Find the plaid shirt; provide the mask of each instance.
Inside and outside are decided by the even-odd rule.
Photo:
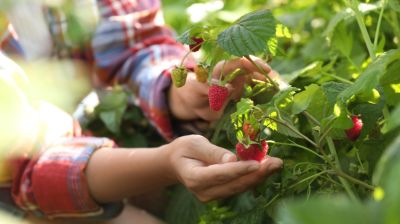
[[[159,0],[84,0],[72,2],[86,2],[93,7],[99,18],[96,28],[88,41],[77,43],[69,39],[67,34],[68,26],[68,16],[60,10],[49,8],[44,8],[44,13],[52,40],[51,57],[62,58],[78,58],[84,60],[93,67],[95,80],[100,81],[101,87],[117,84],[121,84],[130,89],[135,95],[139,106],[164,138],[171,140],[174,136],[172,129],[166,97],[166,92],[171,84],[170,71],[181,59],[187,51],[183,46],[175,41],[172,31],[164,25]],[[88,160],[93,151],[104,146],[111,146],[112,142],[106,139],[81,137],[75,130],[71,118],[64,118],[69,121],[68,130],[51,141],[44,141],[37,140],[36,144],[41,146],[30,148],[31,156],[20,156],[9,160],[12,173],[12,196],[18,207],[36,214],[51,217],[107,217],[115,215],[118,211],[117,206],[111,205],[97,205],[90,196],[84,172]],[[17,54],[22,55],[26,53],[18,41],[18,36],[10,25],[8,34],[1,43],[1,49],[9,54]],[[193,67],[193,61],[188,61],[187,67]],[[58,119],[57,124],[63,123]]]

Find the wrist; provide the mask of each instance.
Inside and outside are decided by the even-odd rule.
[[[163,164],[164,169],[163,170],[165,180],[171,185],[179,182],[176,174],[176,170],[174,164],[174,156],[173,143],[170,143],[159,147],[159,155]]]

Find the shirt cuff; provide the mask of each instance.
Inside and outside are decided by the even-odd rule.
[[[48,218],[74,218],[103,219],[111,218],[117,216],[122,209],[122,203],[108,204],[103,205],[96,203],[90,194],[87,181],[85,174],[85,170],[90,157],[95,150],[104,147],[114,147],[114,142],[105,138],[83,137],[77,138],[68,138],[62,139],[46,147],[42,154],[36,159],[32,159],[23,174],[20,182],[14,182],[13,197],[19,207],[38,216],[45,216]]]

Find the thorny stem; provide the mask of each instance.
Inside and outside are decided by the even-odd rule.
[[[245,56],[246,59],[250,61],[253,65],[257,67],[257,68],[260,72],[261,73],[264,75],[277,91],[281,90],[280,89],[279,86],[268,74],[264,69],[252,60],[250,56]]]

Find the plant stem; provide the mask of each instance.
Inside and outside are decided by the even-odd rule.
[[[382,2],[381,10],[380,12],[378,21],[376,30],[374,40],[374,50],[376,53],[377,49],[377,48],[379,36],[381,26],[383,15],[384,10],[386,5],[386,1],[384,0],[380,1]]]
[[[260,73],[264,75],[277,91],[281,90],[280,89],[278,84],[270,77],[269,76],[267,72],[260,66],[252,60],[250,56],[249,57],[248,55],[244,57],[251,62],[260,72]]]
[[[375,187],[362,181],[355,178],[339,170],[335,170],[335,174],[337,174],[337,175],[346,179],[356,184],[358,184],[370,190],[374,190],[375,188]]]
[[[318,142],[318,144],[321,144],[323,140],[323,139],[327,138],[326,137],[332,129],[332,126],[329,126],[322,134],[319,139]]]
[[[184,62],[187,58],[192,52],[190,51],[188,51],[184,56],[181,61],[180,66],[181,68],[183,66]]]
[[[332,155],[334,156],[335,160],[335,165],[334,167],[336,171],[336,173],[343,173],[341,170],[340,162],[337,154],[336,151],[333,141],[330,137],[327,137],[326,139],[328,143],[328,147]],[[351,188],[350,184],[348,183],[347,179],[343,178],[343,176],[339,175],[339,180],[342,184],[344,188],[352,200],[357,201],[358,201],[357,196],[356,198],[355,194]]]
[[[304,146],[293,143],[287,143],[271,141],[266,141],[269,143],[271,143],[277,145],[291,146],[303,149],[308,152],[318,157],[323,160],[325,160],[324,157],[317,153],[311,149],[308,148]]]
[[[338,182],[332,179],[333,178],[329,175],[325,176],[321,176],[321,178],[323,178],[332,183],[336,185],[342,186],[340,185],[342,184]]]
[[[316,125],[319,126],[321,126],[320,122],[314,117],[309,113],[306,111],[301,112]]]
[[[391,14],[390,14],[392,18],[391,19],[392,22],[391,23],[395,34],[398,40],[397,46],[398,45],[400,48],[400,25],[398,21],[397,13],[393,11],[391,11]]]
[[[351,81],[336,75],[327,73],[328,72],[322,72],[322,75],[325,75],[333,78],[344,83],[351,84],[351,85],[355,83]],[[356,67],[355,64],[354,66]]]
[[[269,117],[266,118],[269,119],[275,122],[285,126],[285,127],[289,128],[292,132],[296,133],[299,137],[301,137],[310,143],[315,147],[318,148],[318,145],[313,141],[309,138],[303,134],[294,127],[293,126],[286,123],[287,122],[280,121],[276,119]]]
[[[374,60],[375,60],[376,56],[374,50],[374,46],[372,43],[363,19],[363,14],[359,11],[358,6],[358,1],[356,0],[351,0],[351,7],[354,12],[355,12],[355,16],[360,29],[365,43],[369,53],[371,59]]]
[[[265,208],[269,207],[275,200],[281,196],[280,194],[276,194],[264,207]]]
[[[359,152],[359,151],[357,148],[356,155],[357,159],[363,171],[365,172],[365,169],[360,157]]]
[[[384,119],[387,121],[389,119],[390,115],[389,109],[387,105],[386,104],[383,108],[382,112],[383,112]]]
[[[317,178],[317,177],[322,175],[326,173],[332,172],[334,170],[324,170],[320,172],[307,177],[299,181],[288,187],[288,189],[293,188],[293,187],[298,185],[309,180],[310,179]]]

